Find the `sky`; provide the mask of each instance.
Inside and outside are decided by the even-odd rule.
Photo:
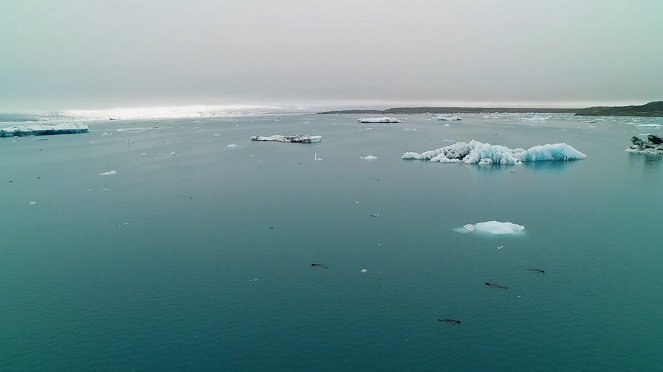
[[[415,105],[552,106],[581,107],[597,104],[638,104],[663,99],[663,0],[551,0],[112,0],[0,0],[0,112],[170,105],[285,105],[298,106]]]

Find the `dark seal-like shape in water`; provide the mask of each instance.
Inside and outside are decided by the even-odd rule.
[[[492,288],[505,289],[509,289],[507,288],[509,287],[496,284],[492,284],[492,283],[485,282],[485,286],[486,285]]]
[[[438,318],[438,322],[443,322],[451,324],[461,324],[461,322],[460,320],[444,318]]]

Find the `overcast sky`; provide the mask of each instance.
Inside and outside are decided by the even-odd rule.
[[[198,104],[289,104],[293,105],[373,103],[472,104],[583,105],[589,103],[642,103],[663,98],[663,1],[503,0],[65,0],[0,0],[0,113],[14,110],[40,110]]]

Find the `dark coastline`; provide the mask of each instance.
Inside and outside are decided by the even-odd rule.
[[[404,107],[390,108],[386,110],[342,110],[319,112],[319,114],[376,114],[380,115],[397,114],[421,114],[426,113],[435,114],[458,113],[548,113],[568,113],[583,116],[629,116],[652,117],[663,117],[663,101],[657,101],[638,106],[593,107],[585,108],[533,108],[469,107]]]

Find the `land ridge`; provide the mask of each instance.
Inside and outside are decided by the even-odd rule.
[[[456,113],[566,113],[584,116],[631,116],[654,117],[663,117],[663,101],[655,101],[642,105],[618,106],[600,106],[584,108],[534,108],[530,107],[520,108],[492,107],[461,107],[457,106],[441,107],[397,107],[384,110],[362,109],[339,110],[319,112],[319,114],[376,114],[380,115],[397,114],[418,114],[429,113],[433,114]]]

